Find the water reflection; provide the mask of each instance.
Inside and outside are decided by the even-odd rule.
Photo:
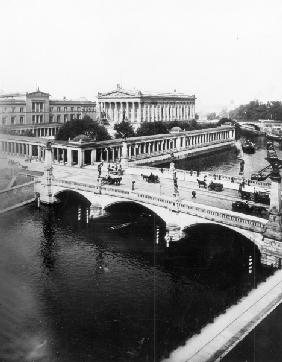
[[[50,209],[50,213],[49,211],[44,217],[42,230],[43,228],[43,237],[41,241],[41,252],[42,260],[45,270],[46,268],[47,273],[52,271],[54,268],[56,258],[55,251],[55,236],[54,223],[55,217],[54,213],[52,209]]]

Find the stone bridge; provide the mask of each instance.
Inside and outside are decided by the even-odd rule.
[[[212,223],[224,226],[244,236],[253,242],[257,246],[261,253],[261,259],[262,263],[279,267],[281,266],[282,252],[282,243],[274,238],[266,237],[266,231],[270,222],[264,219],[204,205],[189,202],[178,198],[141,191],[124,189],[122,187],[108,186],[66,180],[49,177],[36,181],[36,190],[42,202],[50,204],[56,202],[56,196],[66,191],[72,191],[78,193],[90,202],[91,208],[96,210],[101,215],[106,208],[113,204],[132,202],[139,204],[150,210],[164,221],[166,225],[166,238],[172,242],[179,240],[183,235],[183,231],[193,225],[201,223]]]

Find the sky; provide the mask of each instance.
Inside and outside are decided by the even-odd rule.
[[[262,101],[271,100],[282,100],[282,0],[98,0],[0,0],[0,92],[34,91],[37,87],[57,98],[61,97],[74,98],[85,97],[94,101],[98,92],[106,92],[115,89],[118,82],[123,88],[157,92],[181,92],[189,95],[196,94],[196,109],[199,113],[219,111],[224,107],[230,109],[255,99]]]

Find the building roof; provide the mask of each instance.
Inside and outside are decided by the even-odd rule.
[[[82,104],[92,103],[94,106],[95,102],[96,101],[90,101],[84,97],[80,97],[79,99],[69,99],[65,97],[61,98],[62,99],[56,98],[52,98],[49,93],[41,92],[38,87],[37,91],[31,92],[21,93],[19,92],[3,94],[0,95],[0,103],[6,103],[21,101],[21,102],[25,102],[27,97],[31,98],[42,97],[49,98],[50,102],[62,103],[67,104],[69,103]]]
[[[187,98],[196,99],[195,95],[185,95],[184,93],[180,93],[175,91],[170,93],[161,93],[145,92],[138,90],[128,90],[124,89],[118,84],[116,89],[106,93],[98,93],[98,99],[101,98],[144,98],[148,97],[159,98]]]

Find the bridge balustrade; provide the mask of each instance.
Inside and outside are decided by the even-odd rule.
[[[259,218],[246,215],[242,217],[231,211],[223,211],[214,207],[209,206],[208,208],[199,204],[192,204],[184,200],[179,200],[173,197],[155,195],[147,192],[133,191],[120,188],[116,188],[108,186],[101,186],[93,185],[71,181],[55,179],[52,184],[55,186],[67,186],[68,189],[73,189],[76,191],[88,191],[100,194],[125,198],[132,201],[136,201],[166,208],[172,211],[185,213],[219,223],[227,224],[232,226],[257,232],[263,232],[267,220],[259,219]]]

